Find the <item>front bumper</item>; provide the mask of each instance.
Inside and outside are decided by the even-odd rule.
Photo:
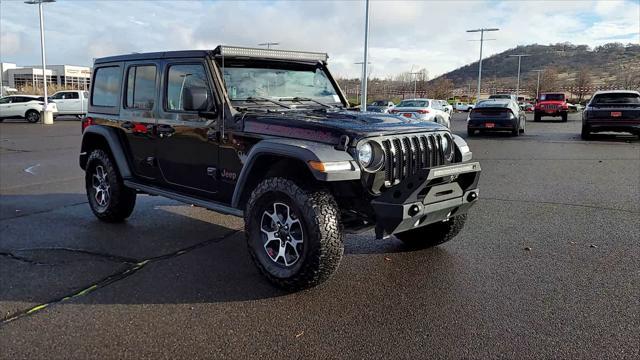
[[[376,216],[376,237],[381,238],[385,236],[421,227],[430,224],[446,220],[451,217],[464,214],[475,202],[478,196],[477,186],[481,170],[479,162],[467,162],[424,169],[387,190],[371,202]]]

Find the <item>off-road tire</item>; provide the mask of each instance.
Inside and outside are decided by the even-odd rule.
[[[136,191],[125,186],[119,173],[108,153],[100,149],[95,149],[90,154],[87,161],[85,173],[85,183],[88,201],[91,209],[95,216],[99,219],[106,222],[121,222],[130,216],[135,206],[136,198]],[[104,206],[100,206],[95,196],[95,190],[93,187],[93,177],[98,166],[102,167],[107,176],[107,182],[109,186],[110,194],[108,203]]]
[[[273,284],[288,291],[295,291],[315,286],[329,279],[338,267],[344,252],[343,234],[339,208],[331,193],[323,189],[302,187],[292,180],[279,177],[272,177],[264,180],[253,190],[247,204],[245,212],[245,233],[249,252],[254,262],[262,274]],[[271,207],[274,202],[283,203],[295,212],[303,230],[302,256],[290,267],[282,266],[270,258],[264,247],[265,243],[261,229],[263,213]]]
[[[561,116],[561,121],[563,122],[567,122],[568,120],[568,114],[566,113],[562,113]]]
[[[40,120],[41,115],[40,114],[38,111],[34,110],[30,110],[25,113],[25,119],[30,123],[38,123]]]
[[[396,234],[395,236],[411,249],[423,249],[439,245],[451,240],[463,229],[467,218],[466,214],[462,215],[456,216],[446,221],[432,224],[412,230],[410,230]]]

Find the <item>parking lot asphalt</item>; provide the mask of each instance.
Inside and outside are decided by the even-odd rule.
[[[479,203],[472,209],[464,231],[455,240],[433,249],[410,251],[394,238],[375,240],[372,232],[346,236],[345,256],[335,276],[320,287],[290,294],[274,289],[259,275],[246,250],[241,220],[158,197],[140,196],[132,217],[123,224],[103,224],[93,217],[84,196],[83,173],[78,165],[80,123],[70,120],[47,126],[8,121],[0,125],[0,319],[0,359],[171,358],[489,358],[635,358],[640,357],[640,142],[637,137],[606,134],[589,141],[580,140],[580,114],[572,114],[566,124],[556,121],[528,122],[525,136],[482,135],[467,139],[482,168]],[[454,132],[466,138],[465,114],[456,114],[452,122]]]

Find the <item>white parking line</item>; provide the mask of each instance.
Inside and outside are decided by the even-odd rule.
[[[25,169],[24,170],[24,171],[33,175],[36,175],[36,172],[33,170],[41,165],[40,164],[36,164],[36,165],[31,166]]]

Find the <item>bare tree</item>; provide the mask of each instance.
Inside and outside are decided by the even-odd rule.
[[[429,92],[429,97],[436,99],[447,99],[452,96],[454,88],[454,83],[450,79],[441,77],[437,79],[433,82],[428,90]]]
[[[559,91],[559,85],[558,73],[556,69],[552,68],[546,68],[540,75],[540,93],[544,92],[555,91]]]
[[[588,88],[592,85],[592,84],[590,71],[585,67],[581,67],[578,71],[575,79],[573,84],[575,88],[573,92],[578,96],[578,102],[582,101],[584,96],[591,92]]]

